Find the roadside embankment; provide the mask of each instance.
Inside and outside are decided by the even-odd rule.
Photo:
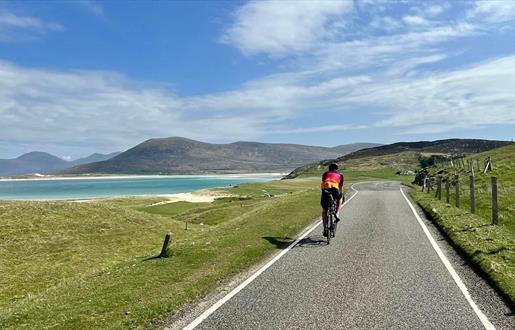
[[[436,199],[431,195],[414,189],[410,192],[412,197],[448,236],[457,248],[467,255],[470,259],[491,281],[503,294],[513,307],[515,301],[515,238],[510,227],[502,224],[495,226],[490,224],[490,221],[479,216]]]

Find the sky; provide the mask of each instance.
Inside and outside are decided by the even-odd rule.
[[[515,0],[493,1],[390,1],[381,0],[269,1],[69,1],[0,1],[0,158],[13,158],[30,151],[45,151],[66,159],[74,159],[96,152],[122,151],[151,138],[180,136],[212,143],[228,143],[240,140],[330,146],[358,142],[386,143],[453,138],[478,138],[508,140],[515,138]]]

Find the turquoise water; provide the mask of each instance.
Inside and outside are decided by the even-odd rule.
[[[184,192],[189,192],[201,189],[208,188],[233,186],[244,182],[262,182],[280,178],[276,175],[260,175],[253,177],[203,176],[175,176],[119,178],[63,179],[44,179],[0,181],[0,199],[7,200],[43,200],[100,198],[105,197],[143,195],[170,194]]]

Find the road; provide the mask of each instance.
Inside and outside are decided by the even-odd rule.
[[[306,329],[310,328],[331,329],[382,329],[386,328],[405,329],[429,328],[436,329],[484,329],[485,327],[431,244],[401,192],[398,183],[365,183],[354,186],[359,192],[341,211],[343,219],[338,228],[337,235],[327,246],[320,225],[250,283],[201,322],[195,329]]]

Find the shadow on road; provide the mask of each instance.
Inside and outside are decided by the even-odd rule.
[[[290,238],[286,237],[261,237],[266,240],[270,243],[276,246],[276,248],[281,249],[285,249],[294,242],[294,240]]]
[[[317,235],[313,236],[307,237],[301,240],[295,247],[305,247],[303,248],[315,247],[326,246],[327,244],[327,239],[321,235]]]
[[[326,246],[327,242],[326,238],[321,235],[315,235],[313,236],[307,237],[301,240],[294,248],[301,247],[305,248],[314,247]],[[266,240],[270,243],[274,245],[279,249],[285,249],[293,243],[295,240],[287,237],[261,237]]]

